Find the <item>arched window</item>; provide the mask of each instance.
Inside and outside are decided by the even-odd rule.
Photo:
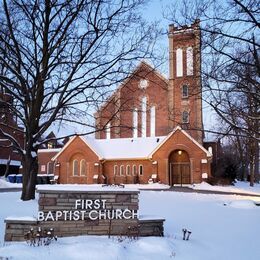
[[[124,165],[121,165],[120,168],[120,176],[123,176],[124,174]]]
[[[189,89],[188,85],[183,85],[182,88],[182,98],[188,98],[189,94]]]
[[[127,165],[126,168],[126,175],[129,175],[127,176],[131,175],[131,170],[130,165]]]
[[[116,165],[114,165],[114,175],[118,175],[118,166]]]
[[[187,61],[186,59],[187,69],[187,74],[188,76],[193,75],[193,49],[192,47],[188,47],[186,51],[186,57]]]
[[[83,158],[80,162],[80,175],[82,176],[86,176],[86,162]]]
[[[213,154],[213,150],[211,146],[209,146],[208,149],[209,153]]]
[[[155,132],[156,120],[156,113],[155,106],[152,106],[150,110],[150,134],[151,138],[153,136],[155,136]]]
[[[180,48],[179,47],[176,51],[176,76],[178,77],[182,77],[183,75],[183,50]]]
[[[79,165],[78,160],[74,160],[73,163],[73,176],[79,176]]]
[[[142,176],[143,174],[143,165],[139,165],[139,176]]]
[[[137,174],[137,170],[136,165],[133,165],[132,168],[132,172],[133,176],[136,176]]]
[[[141,131],[142,137],[146,137],[146,111],[147,101],[147,97],[143,96],[145,97],[142,97],[141,105],[142,109],[142,120]]]
[[[111,123],[109,122],[106,127],[106,139],[111,139]]]
[[[183,111],[182,116],[182,123],[189,123],[189,112],[185,111]]]
[[[138,136],[138,112],[137,108],[134,108],[133,115],[133,138],[137,138]]]
[[[53,174],[53,162],[48,162],[47,165],[47,174]]]

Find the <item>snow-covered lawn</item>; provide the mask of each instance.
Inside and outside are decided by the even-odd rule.
[[[105,236],[100,237],[92,236],[62,238],[48,246],[36,247],[30,247],[25,242],[3,243],[4,231],[4,218],[11,216],[36,216],[37,208],[37,201],[23,202],[19,200],[20,192],[0,193],[1,206],[0,217],[0,258],[7,257],[12,260],[21,259],[50,259],[61,260],[72,259],[110,260],[122,259],[159,260],[169,259],[192,260],[256,260],[260,259],[260,246],[259,242],[260,226],[260,208],[253,203],[260,198],[225,195],[208,195],[192,193],[184,193],[165,191],[140,191],[140,214],[157,215],[165,218],[165,237],[142,237],[135,241],[124,239],[120,242],[117,236],[109,239]],[[182,228],[189,228],[192,232],[190,241],[182,241]]]

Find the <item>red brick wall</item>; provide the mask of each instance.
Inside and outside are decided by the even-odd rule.
[[[57,163],[61,165],[58,167],[56,167],[56,172],[59,177],[59,182],[62,183],[80,184],[87,183],[91,184],[94,183],[93,178],[94,174],[99,174],[101,167],[99,166],[95,166],[95,163],[99,163],[99,159],[97,155],[84,143],[80,137],[75,137],[69,145],[61,154],[57,159]],[[86,176],[73,176],[72,170],[73,168],[72,163],[75,158],[79,161],[82,159],[86,159],[87,171]]]
[[[210,169],[210,162],[209,158],[207,158],[206,153],[202,150],[193,142],[178,129],[154,154],[151,158],[155,161],[158,161],[158,167],[159,179],[164,183],[169,183],[169,161],[168,159],[171,153],[176,150],[183,150],[187,152],[189,156],[190,160],[191,168],[191,183],[200,183],[202,180],[202,173],[204,172],[211,176]],[[203,159],[207,159],[207,164],[202,164],[201,161]]]
[[[156,105],[156,136],[160,136],[165,135],[169,132],[168,119],[167,94],[167,81],[163,80],[152,68],[144,63],[142,63],[140,67],[124,85],[120,88],[117,91],[97,114],[97,125],[100,127],[106,124],[113,115],[115,115],[112,121],[111,138],[129,138],[133,137],[133,112],[134,108],[138,108],[138,137],[141,137],[141,100],[145,95],[147,98],[147,118],[146,122],[147,126],[146,132],[146,136],[150,136],[150,107]],[[139,81],[144,78],[148,80],[148,87],[144,89],[139,88]],[[97,134],[96,137],[101,139],[106,138],[105,131]],[[119,113],[115,112],[119,110]]]

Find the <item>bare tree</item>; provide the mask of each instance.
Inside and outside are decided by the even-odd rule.
[[[229,135],[234,136],[241,152],[242,148],[242,139],[251,146],[247,150],[250,162],[250,185],[253,185],[254,179],[254,174],[259,172],[259,167],[255,167],[259,164],[259,125],[260,111],[259,107],[260,101],[260,63],[259,52],[260,44],[259,40],[260,30],[260,17],[259,2],[251,0],[240,0],[220,1],[212,0],[208,1],[200,0],[180,0],[170,7],[166,13],[167,17],[172,21],[177,24],[182,22],[186,24],[198,18],[201,20],[202,42],[202,69],[203,95],[205,102],[210,105],[222,121],[222,125],[221,130],[212,130],[223,136]],[[210,128],[204,131],[212,131]],[[245,157],[244,151],[242,156]]]
[[[37,151],[41,143],[41,137],[50,127],[54,123],[78,123],[82,125],[92,127],[87,116],[91,115],[98,102],[102,102],[108,91],[117,83],[123,80],[137,60],[151,56],[157,32],[155,26],[146,24],[142,19],[139,13],[141,7],[145,4],[146,0],[74,0],[70,1],[54,0],[4,0],[0,7],[0,64],[4,71],[0,76],[0,86],[14,98],[14,102],[5,104],[18,120],[19,125],[24,128],[20,130],[25,136],[25,149],[21,147],[13,135],[9,135],[3,130],[5,126],[4,122],[0,122],[0,133],[11,142],[13,147],[21,154],[23,163],[23,187],[21,199],[26,200],[33,199],[35,195],[36,174],[38,170]],[[89,129],[88,133],[95,130]]]

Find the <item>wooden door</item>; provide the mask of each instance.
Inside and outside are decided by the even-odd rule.
[[[172,183],[171,183],[172,185],[177,184],[189,184],[191,183],[190,176],[190,164],[188,163],[171,163],[170,166],[171,177]]]

